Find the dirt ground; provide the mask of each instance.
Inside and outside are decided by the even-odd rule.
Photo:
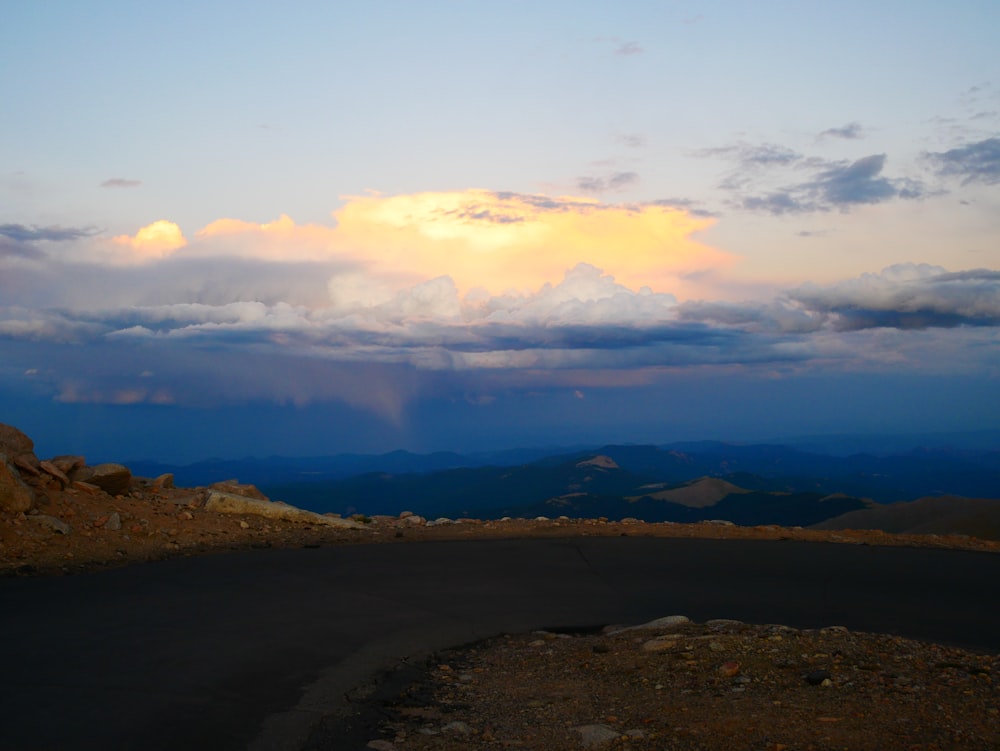
[[[805,632],[781,626],[718,621],[705,624],[681,623],[587,635],[537,633],[507,636],[437,656],[420,678],[385,706],[382,726],[372,732],[369,748],[385,751],[441,749],[736,749],[782,751],[841,749],[1000,749],[1000,658],[891,636],[851,633],[840,627]],[[0,512],[0,576],[68,575],[157,559],[266,547],[310,547],[351,544],[401,544],[424,540],[620,535],[733,539],[790,539],[866,545],[900,545],[1000,552],[1000,543],[957,536],[901,536],[872,531],[825,532],[774,527],[746,528],[713,523],[687,525],[559,519],[485,521],[471,520],[422,520],[419,516],[359,518],[356,529],[328,525],[320,517],[294,523],[253,514],[226,514],[205,510],[210,488],[176,488],[135,480],[128,492],[114,496],[85,485],[37,487],[30,512]],[[251,492],[248,486],[228,484],[224,491]]]

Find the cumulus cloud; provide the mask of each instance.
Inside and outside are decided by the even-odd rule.
[[[692,272],[728,267],[736,258],[695,238],[714,221],[704,213],[661,202],[639,204],[607,203],[590,197],[552,196],[479,190],[382,196],[377,194],[349,197],[333,214],[333,224],[299,224],[286,214],[268,223],[227,218],[217,219],[189,236],[175,223],[164,218],[128,234],[74,243],[72,251],[51,260],[106,266],[150,265],[224,258],[242,262],[256,261],[281,266],[310,263],[327,265],[330,293],[350,306],[366,294],[380,297],[441,276],[449,276],[462,294],[479,286],[495,294],[514,289],[523,291],[559,281],[564,270],[582,261],[606,269],[624,283],[693,295],[699,288],[690,282]],[[369,279],[368,291],[356,292],[335,280],[349,271]],[[599,179],[604,187],[624,186],[635,178],[630,172]],[[8,232],[18,237],[36,230],[12,225]]]
[[[926,155],[941,175],[960,177],[964,184],[975,183],[994,185],[1000,182],[1000,137],[993,137],[971,143],[942,152],[931,152]]]
[[[140,229],[134,236],[122,235],[112,238],[115,244],[133,251],[130,259],[145,261],[162,258],[187,245],[187,241],[178,225],[168,220],[158,220]]]
[[[890,267],[877,274],[865,274],[859,278],[827,286],[805,285],[789,292],[789,297],[812,311],[830,316],[836,329],[846,331],[873,328],[919,329],[965,326],[1000,326],[1000,273],[990,270],[978,270],[950,273],[941,267],[922,264],[902,264]]]

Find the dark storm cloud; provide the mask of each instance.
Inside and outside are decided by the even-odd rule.
[[[1000,137],[992,137],[984,140],[972,143],[943,152],[932,152],[925,155],[934,164],[941,175],[959,177],[966,183],[981,183],[989,185],[1000,183]]]

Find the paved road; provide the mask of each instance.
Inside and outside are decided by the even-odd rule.
[[[782,542],[604,538],[429,543],[247,552],[174,560],[75,577],[0,580],[0,749],[297,749],[313,725],[353,685],[404,658],[504,632],[636,622],[678,612],[699,620],[720,617],[812,627],[839,624],[855,629],[885,631],[992,651],[1000,651],[1000,554]]]

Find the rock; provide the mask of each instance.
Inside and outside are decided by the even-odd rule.
[[[97,486],[87,482],[74,480],[72,483],[72,488],[94,495],[100,493],[101,489]]]
[[[235,479],[211,484],[208,489],[219,491],[224,493],[262,501],[270,501],[256,486],[250,484],[241,484]]]
[[[471,727],[467,723],[460,721],[454,721],[445,725],[441,728],[443,732],[452,732],[464,735],[469,735],[473,732]]]
[[[22,512],[30,510],[34,504],[34,493],[24,482],[17,471],[8,460],[6,453],[0,453],[0,509],[12,512]]]
[[[91,468],[94,475],[85,481],[97,486],[110,495],[117,495],[124,494],[129,488],[132,477],[130,470],[123,465],[115,463],[104,463]],[[74,475],[74,480],[81,479]]]
[[[399,519],[405,519],[414,516],[414,512],[410,511],[404,511],[399,514]]]
[[[610,743],[620,737],[620,734],[607,725],[597,724],[590,725],[578,726],[571,728],[572,731],[578,733],[581,737],[581,745],[585,748],[600,748]]]
[[[89,482],[94,475],[94,469],[85,465],[69,471],[67,474],[71,481],[76,482]]]
[[[622,631],[664,629],[671,628],[690,623],[690,619],[686,616],[680,615],[672,615],[659,618],[646,623],[621,629]]]
[[[397,747],[392,743],[385,740],[378,739],[367,742],[366,748],[371,749],[374,751],[396,751]]]
[[[121,521],[120,513],[116,511],[111,514],[104,526],[105,529],[115,531],[120,530],[122,526]]]
[[[84,456],[70,455],[60,455],[49,460],[51,464],[58,468],[62,472],[67,475],[87,465]]]
[[[805,680],[809,685],[816,686],[823,685],[825,681],[830,681],[831,675],[829,671],[825,670],[816,670],[809,673],[805,676]],[[831,685],[828,682],[826,685]]]
[[[401,519],[408,524],[416,526],[421,526],[426,524],[426,521],[424,517],[417,515],[412,514]]]
[[[71,533],[72,528],[69,524],[55,517],[42,514],[37,514],[26,517],[34,522],[42,525],[60,534],[67,535]]]
[[[204,507],[206,511],[229,514],[249,514],[273,519],[355,529],[363,529],[365,525],[346,519],[334,518],[297,508],[281,502],[274,502],[213,490],[209,495]]]
[[[677,646],[677,642],[675,639],[663,638],[655,638],[643,643],[641,649],[645,652],[659,652],[671,650]]]
[[[171,473],[164,473],[155,478],[152,484],[155,489],[171,489],[175,487],[174,482],[174,475]]]
[[[730,661],[725,662],[719,667],[717,672],[723,677],[730,678],[737,676],[740,671],[740,665],[738,662]]]
[[[0,423],[0,452],[12,458],[25,454],[34,454],[34,445],[32,439],[15,427],[6,424]]]
[[[15,467],[20,471],[34,477],[38,477],[41,473],[40,467],[40,463],[33,454],[24,454],[13,457],[12,462]]]
[[[40,463],[41,470],[49,475],[59,481],[61,488],[67,487],[71,482],[64,472],[52,462],[43,460]]]

